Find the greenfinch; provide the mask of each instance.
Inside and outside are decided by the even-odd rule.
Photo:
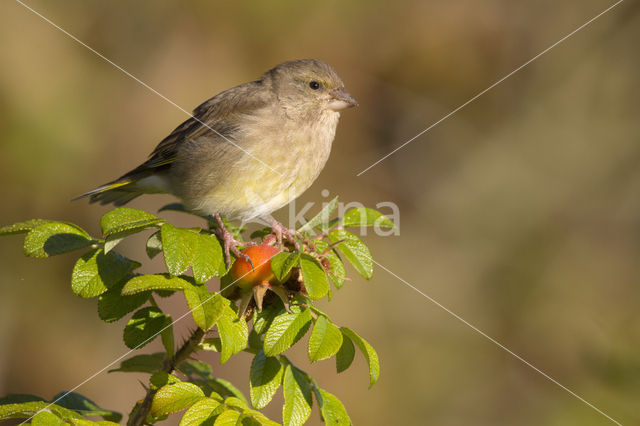
[[[239,256],[238,243],[224,227],[221,217],[246,222],[261,218],[272,224],[273,231],[279,240],[284,235],[291,240],[291,231],[271,218],[270,213],[284,206],[304,192],[316,179],[328,160],[341,110],[357,105],[356,101],[346,90],[341,79],[333,68],[320,60],[311,59],[285,62],[264,73],[259,80],[245,83],[222,92],[199,105],[194,111],[193,116],[181,124],[158,144],[145,162],[119,178],[77,197],[90,197],[90,201],[120,206],[143,194],[168,193],[178,197],[188,209],[201,214],[212,215],[219,224],[219,235],[225,243],[225,256],[229,262],[229,250]]]

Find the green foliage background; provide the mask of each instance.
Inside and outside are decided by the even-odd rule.
[[[333,64],[362,106],[343,114],[329,166],[301,201],[319,200],[320,189],[373,206],[383,199],[397,202],[402,210],[401,237],[368,240],[377,260],[625,424],[638,423],[640,318],[637,314],[640,236],[638,113],[638,4],[626,2],[363,176],[355,174],[611,4],[599,1],[539,2],[484,1],[421,2],[228,3],[149,1],[135,3],[72,0],[63,4],[34,1],[29,4],[187,109],[225,88],[257,77],[260,72],[285,59],[314,56]],[[96,219],[108,209],[66,200],[133,167],[185,116],[17,4],[3,1],[0,7],[0,58],[0,188],[2,225],[37,216],[72,221],[99,235]],[[316,364],[308,371],[328,389],[342,388],[340,394],[355,424],[421,423],[495,425],[602,424],[600,416],[433,305],[379,268],[373,283],[358,282],[344,288],[330,306],[334,322],[350,325],[376,345],[386,373],[370,391],[363,382],[364,361],[338,376],[333,365]],[[23,391],[48,396],[82,380],[122,353],[121,331],[98,320],[91,303],[82,303],[67,289],[74,255],[45,262],[23,258],[15,244],[5,239],[0,246],[0,394]],[[100,375],[81,390],[103,406],[125,412],[140,388],[134,375],[115,393],[124,375]],[[215,370],[233,383],[244,381],[249,355]],[[171,198],[161,196],[138,199],[133,206],[153,211]],[[144,258],[143,243],[135,240],[118,249],[133,259]],[[176,213],[166,215],[179,226],[195,225]],[[173,318],[185,311],[186,303],[166,307]],[[159,260],[143,272],[159,270]]]

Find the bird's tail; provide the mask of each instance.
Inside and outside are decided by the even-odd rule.
[[[116,206],[120,206],[125,204],[144,193],[136,187],[136,180],[122,178],[117,180],[113,181],[73,198],[71,202],[86,197],[90,197],[90,202],[93,203],[98,202],[103,205],[112,203]]]

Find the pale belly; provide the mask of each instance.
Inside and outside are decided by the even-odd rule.
[[[315,126],[305,129],[276,129],[280,138],[277,143],[265,144],[263,138],[256,138],[256,143],[246,146],[251,155],[245,154],[231,167],[223,182],[210,188],[207,194],[199,200],[194,207],[209,214],[218,213],[229,219],[238,219],[245,222],[257,218],[266,216],[286,205],[310,187],[318,176],[328,160],[339,114],[333,112]],[[248,137],[257,137],[257,135],[248,135]]]

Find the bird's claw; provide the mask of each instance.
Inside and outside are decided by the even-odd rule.
[[[283,241],[283,237],[293,245],[296,250],[300,251],[300,246],[296,238],[302,238],[302,236],[297,230],[288,228],[281,224],[280,222],[274,220],[270,223],[272,231],[271,235],[275,238],[277,245],[282,246]]]

